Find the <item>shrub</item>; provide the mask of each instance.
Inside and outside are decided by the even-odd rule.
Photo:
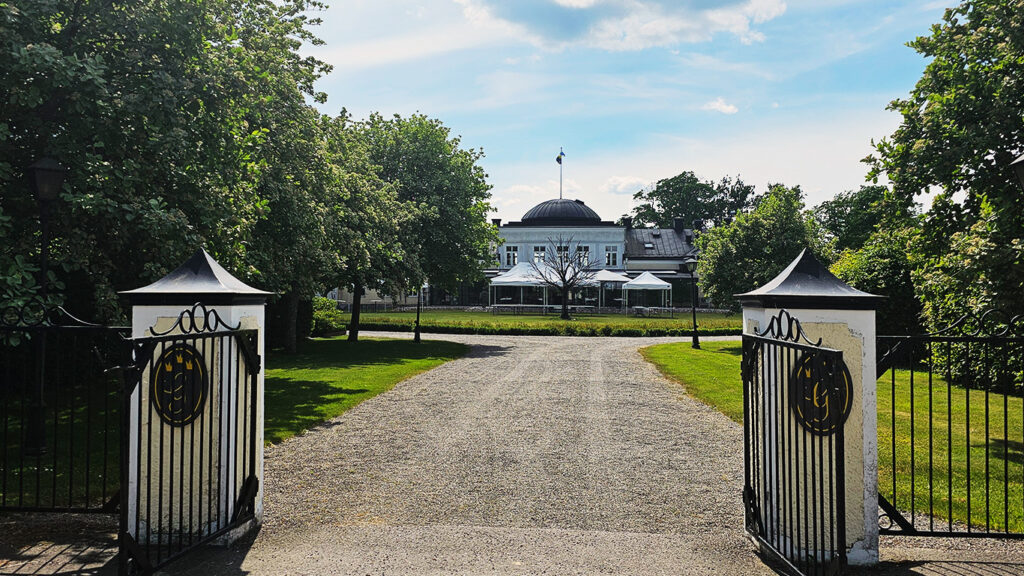
[[[313,319],[312,336],[323,336],[329,334],[344,334],[346,331],[346,324],[344,315],[337,309],[334,300],[320,297],[314,297],[313,302]]]

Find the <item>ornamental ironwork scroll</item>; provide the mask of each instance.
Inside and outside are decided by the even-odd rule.
[[[801,325],[800,321],[794,317],[786,310],[782,308],[777,315],[772,317],[768,325],[764,330],[759,332],[755,331],[757,336],[795,343],[799,343],[802,341],[813,346],[820,346],[823,341],[819,338],[816,343],[809,340]]]
[[[222,328],[229,331],[239,330],[240,324],[231,327],[220,317],[216,309],[208,309],[201,303],[195,303],[192,307],[181,312],[174,324],[164,331],[157,331],[151,327],[148,331],[154,336],[164,336],[176,331],[182,334],[198,334],[215,332]]]

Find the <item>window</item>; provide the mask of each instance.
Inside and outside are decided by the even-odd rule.
[[[569,246],[557,246],[557,256],[560,262],[564,262],[567,260],[569,252]]]
[[[577,257],[578,263],[582,266],[589,266],[589,246],[577,246]]]
[[[505,255],[505,266],[515,266],[518,262],[518,246],[506,246]]]
[[[605,247],[606,259],[605,266],[617,266],[617,250],[618,246],[613,245]]]
[[[655,248],[654,247],[653,243],[647,242],[648,243],[644,243],[644,248],[649,250],[653,250]]]
[[[533,261],[536,263],[542,263],[545,258],[545,246],[533,246]]]

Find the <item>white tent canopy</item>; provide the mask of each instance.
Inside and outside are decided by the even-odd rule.
[[[671,293],[672,287],[670,283],[658,278],[650,272],[643,272],[640,276],[623,284],[623,304],[625,307],[628,303],[628,290],[656,290],[663,291],[663,305],[666,305],[664,291],[668,291],[668,302],[671,303]]]
[[[594,274],[592,281],[598,283],[603,283],[607,282],[612,283],[626,283],[630,281],[628,277],[624,275],[604,269],[603,269]]]
[[[638,289],[661,290],[667,290],[671,289],[671,284],[658,278],[649,272],[643,272],[640,276],[627,282],[624,286],[625,289]]]
[[[543,286],[544,283],[530,264],[525,262],[520,262],[506,272],[495,277],[490,280],[491,286],[517,286],[534,287]]]

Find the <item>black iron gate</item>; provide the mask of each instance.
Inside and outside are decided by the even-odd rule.
[[[993,311],[980,316],[965,316],[938,334],[914,336],[882,336],[878,338],[878,388],[880,533],[919,536],[942,536],[1024,538],[1024,376],[1024,339],[1021,335],[1022,318],[1004,318]]]
[[[226,326],[215,311],[196,305],[182,314],[175,324],[148,337],[133,340],[134,361],[126,380],[123,410],[123,457],[125,464],[122,475],[121,524],[119,535],[122,572],[149,573],[202,544],[211,541],[252,517],[257,490],[258,426],[257,381],[261,360],[257,353],[258,331]]]
[[[120,476],[119,440],[121,379],[109,369],[123,362],[126,350],[124,339],[129,333],[129,328],[101,326],[79,320],[62,308],[50,309],[35,301],[25,304],[0,307],[0,510],[72,512],[115,512]]]
[[[808,341],[799,322],[782,310],[762,333],[743,335],[744,450],[746,530],[768,554],[776,558],[793,574],[840,574],[847,566],[845,497],[844,424],[852,402],[852,383],[840,352]]]

